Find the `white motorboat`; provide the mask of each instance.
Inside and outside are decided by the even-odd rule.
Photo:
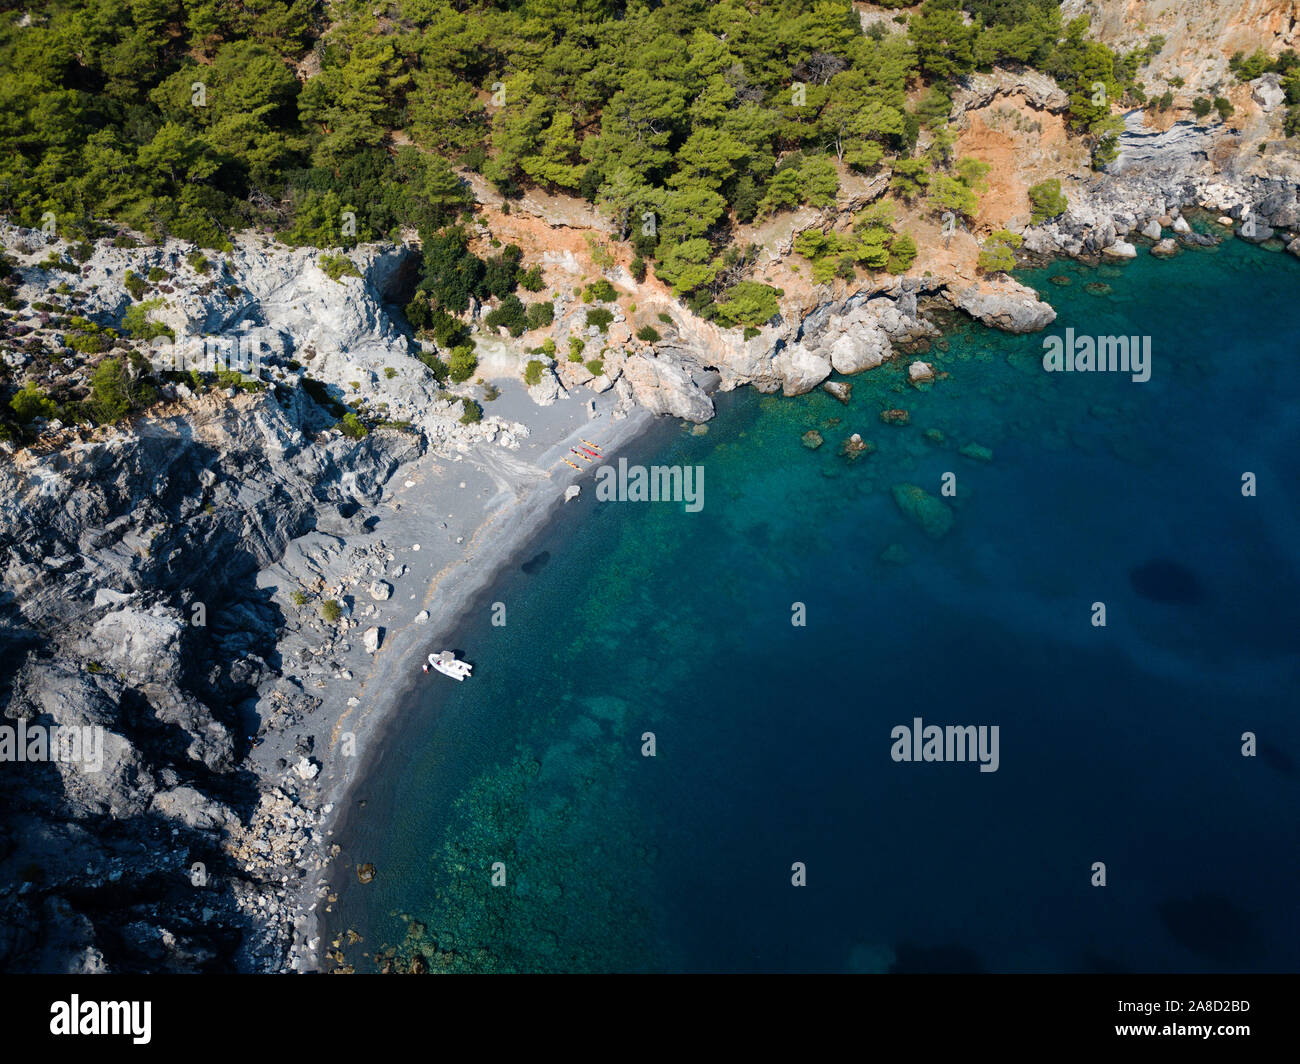
[[[430,654],[427,659],[428,663],[425,668],[426,673],[430,667],[461,682],[471,673],[472,667],[468,662],[457,660],[453,651],[445,650],[436,655]]]

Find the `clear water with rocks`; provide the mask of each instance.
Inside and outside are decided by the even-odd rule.
[[[903,971],[1294,970],[1299,966],[1300,720],[1294,712],[1300,591],[1300,366],[1297,356],[1300,261],[1230,241],[1217,249],[1094,269],[1067,263],[1021,275],[1059,310],[1049,333],[1018,337],[964,324],[924,357],[943,377],[918,389],[907,382],[908,357],[855,378],[847,406],[821,391],[798,398],[726,395],[705,436],[670,426],[632,459],[705,468],[705,507],[578,500],[470,618],[455,643],[476,667],[464,685],[436,679],[414,694],[350,816],[340,868],[373,861],[378,875],[366,886],[345,875],[325,933],[357,969],[471,970]],[[1042,371],[1043,339],[1075,333],[1152,337],[1152,378]],[[893,761],[891,731],[918,718],[926,724],[999,726],[999,766]],[[896,485],[916,485],[932,498],[909,517],[894,496]],[[838,445],[855,431],[875,448],[851,461]],[[909,411],[907,426],[880,421],[891,407]],[[492,601],[506,604],[507,625],[490,625]],[[939,496],[944,473],[956,474],[956,497]],[[1257,736],[1258,756],[1242,757],[1244,732]],[[1242,496],[1242,473],[1256,474],[1257,496]],[[800,438],[812,428],[827,442],[813,451]],[[791,625],[793,603],[805,604],[807,626]],[[654,732],[656,757],[642,756],[644,733]],[[1106,627],[1092,624],[1095,602],[1106,604]],[[792,886],[794,863],[803,862],[807,886]],[[1106,886],[1093,886],[1095,862],[1105,863]]]

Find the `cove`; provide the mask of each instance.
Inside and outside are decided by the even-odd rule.
[[[1231,241],[1215,249],[1092,269],[1068,262],[1020,274],[1058,308],[1055,335],[1150,336],[1152,375],[1043,372],[1043,334],[1013,337],[961,323],[926,355],[941,379],[913,387],[904,358],[855,377],[847,406],[821,391],[791,399],[743,391],[719,397],[719,416],[701,436],[668,422],[626,456],[631,464],[706,468],[710,494],[703,510],[599,502],[588,489],[521,558],[550,554],[545,568],[508,574],[467,616],[453,643],[476,666],[472,683],[419,687],[357,793],[343,830],[325,946],[360,971],[1286,971],[1300,966],[1296,907],[1300,731],[1288,694],[1297,681],[1300,424],[1297,303],[1300,262]],[[914,720],[999,727],[999,771],[892,761],[890,729]],[[908,484],[938,499],[945,474],[955,474],[950,524],[934,537],[900,506]],[[855,432],[875,448],[851,461],[838,445]],[[1240,735],[1249,730],[1269,757],[1243,758]],[[491,626],[491,602],[507,603],[509,624]],[[363,886],[351,869],[369,860],[378,874]],[[1106,864],[1106,887],[1091,886],[1093,862]],[[793,863],[807,867],[807,887],[791,885]],[[1241,494],[1243,472],[1256,474],[1257,495]],[[827,441],[814,451],[800,441],[813,428]],[[1092,624],[1093,602],[1106,603],[1106,626]],[[505,865],[505,886],[491,886],[493,863]],[[805,603],[805,626],[791,624],[794,602]],[[906,408],[907,425],[880,415]]]

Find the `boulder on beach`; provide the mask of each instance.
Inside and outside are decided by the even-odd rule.
[[[377,601],[386,601],[391,597],[393,589],[389,583],[381,580],[377,580],[372,582],[369,588],[369,593],[372,598]]]
[[[1165,238],[1156,243],[1151,250],[1152,255],[1158,257],[1171,257],[1177,253],[1179,246],[1176,240],[1172,238]]]
[[[950,531],[953,521],[952,511],[944,502],[915,485],[909,484],[897,484],[891,489],[895,502],[906,517],[921,528],[927,535],[934,539],[940,539]]]
[[[366,653],[374,654],[378,649],[382,640],[382,628],[376,626],[372,626],[365,631],[363,635],[363,646]]]
[[[1141,230],[1141,235],[1153,241],[1159,241],[1162,237],[1162,228],[1160,222],[1155,219],[1151,219]]]
[[[299,778],[305,781],[313,780],[320,773],[320,765],[307,757],[302,757],[295,767],[295,771]]]
[[[429,619],[429,612],[426,610],[422,610],[415,616],[415,621],[418,623],[426,623]]]
[[[580,494],[581,489],[579,485],[573,484],[566,487],[564,494],[564,501],[567,502],[577,498]]]
[[[1188,234],[1192,231],[1190,225],[1181,215],[1173,219],[1172,228],[1175,233],[1182,235]]]
[[[1118,261],[1130,260],[1136,258],[1137,252],[1136,248],[1132,243],[1116,239],[1114,243],[1102,250],[1102,257]]]

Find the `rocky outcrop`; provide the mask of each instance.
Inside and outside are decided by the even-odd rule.
[[[1252,99],[1259,104],[1262,112],[1269,113],[1285,103],[1286,94],[1281,85],[1281,77],[1275,73],[1268,73],[1249,82]]]
[[[1125,115],[1125,125],[1119,139],[1119,155],[1107,168],[1109,173],[1124,174],[1134,170],[1142,170],[1166,176],[1179,176],[1207,165],[1216,135],[1214,130],[1190,121],[1178,121],[1166,130],[1150,129],[1144,123],[1144,111],[1136,110]]]
[[[626,385],[630,395],[642,407],[654,414],[669,414],[694,422],[708,421],[715,413],[712,401],[687,368],[666,358],[637,354],[627,358],[620,383]]]
[[[1008,278],[992,281],[960,288],[945,288],[943,295],[952,305],[987,325],[1012,333],[1026,333],[1044,329],[1056,319],[1056,312],[1049,304],[1040,300],[1034,291]]]
[[[1020,95],[1033,109],[1059,113],[1069,109],[1069,97],[1051,77],[1026,67],[1014,70],[998,66],[988,73],[972,73],[962,78],[953,96],[953,113],[958,116],[966,111],[985,107],[999,97]]]
[[[307,794],[285,794],[277,815],[257,819],[264,782],[248,771],[248,717],[291,722],[303,693],[272,668],[282,623],[255,583],[258,571],[281,557],[294,537],[327,524],[359,500],[376,500],[384,480],[425,446],[417,434],[381,430],[357,442],[333,434],[313,444],[287,408],[266,392],[231,399],[210,398],[119,430],[98,430],[61,449],[23,452],[0,464],[0,577],[6,592],[0,607],[0,657],[12,664],[3,687],[4,723],[101,729],[103,762],[97,772],[84,762],[8,765],[0,781],[10,818],[0,841],[1,877],[19,888],[0,895],[0,923],[31,929],[31,935],[0,937],[0,967],[10,970],[262,970],[282,967],[293,931],[286,887],[320,866],[308,826],[320,819]]]

